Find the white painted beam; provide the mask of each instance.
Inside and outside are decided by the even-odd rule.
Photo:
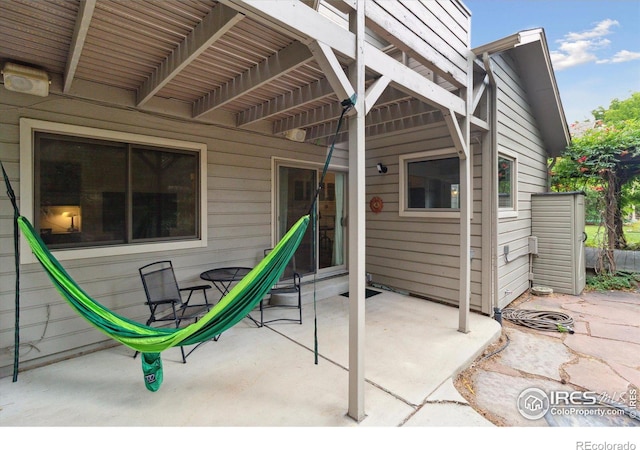
[[[474,113],[485,92],[486,92],[486,88],[489,82],[488,76],[486,74],[481,83],[474,87],[473,94],[472,98],[473,98],[471,107],[470,108],[471,112]]]
[[[376,103],[389,84],[391,80],[388,76],[381,76],[368,88],[366,92],[365,105],[365,114],[367,114]]]
[[[416,100],[414,100],[404,105],[391,106],[388,108],[382,108],[374,110],[367,115],[365,128],[366,138],[413,128],[429,126],[444,121],[442,112]],[[306,141],[315,142],[324,139],[333,137],[337,124],[337,119],[330,122],[323,123],[307,128]],[[345,142],[348,138],[348,129],[345,127],[342,132],[337,135],[337,142]]]
[[[388,76],[392,80],[391,86],[418,98],[423,101],[441,109],[451,110],[458,115],[464,116],[466,110],[465,101],[456,95],[450,92],[391,57],[385,54],[369,44],[365,42],[365,55],[367,67],[380,74]]]
[[[210,92],[196,101],[193,108],[194,112],[193,117],[197,118],[214,109],[218,108],[251,91],[264,85],[290,71],[312,60],[313,56],[307,47],[299,42],[294,42],[288,46],[257,65],[244,72],[214,91]]]
[[[355,59],[355,35],[296,0],[220,0],[221,2],[277,29],[304,43],[320,41],[339,53],[353,60]],[[465,116],[466,108],[464,100],[385,54],[372,44],[365,42],[364,47],[365,66],[377,73],[391,77],[393,86],[441,109],[450,109],[460,116]]]
[[[63,92],[68,93],[71,87],[83,48],[95,8],[96,0],[84,0],[80,2],[78,14],[76,21],[72,39],[64,73],[64,79]]]
[[[466,74],[463,69],[455,65],[453,61],[457,61],[466,67],[465,57],[449,48],[436,33],[422,22],[415,14],[428,14],[429,12],[423,5],[418,2],[403,4],[396,1],[385,2],[381,3],[373,1],[366,6],[367,26],[396,47],[409,55],[453,84],[459,87],[465,86],[466,80]],[[408,6],[418,10],[417,12],[407,10]],[[439,23],[435,20],[433,26]],[[434,47],[440,43],[437,49]],[[426,17],[421,20],[428,20]],[[398,18],[402,17],[402,22]]]
[[[308,46],[310,50],[329,82],[340,101],[351,98],[355,92],[348,78],[333,51],[329,46],[319,41],[313,41]]]
[[[467,141],[464,136],[457,119],[453,111],[448,111],[444,110],[443,113],[444,118],[452,138],[455,147],[459,155],[460,159],[467,159],[469,155],[467,144]]]
[[[276,134],[296,128],[305,128],[312,127],[321,122],[335,119],[336,123],[343,109],[336,103],[322,106],[314,110],[301,113],[285,119],[274,122],[273,129],[273,133]],[[408,112],[405,106],[412,97],[394,88],[387,89],[382,93],[378,92],[374,92],[383,87],[381,84],[374,88],[375,82],[366,92],[366,97],[365,102],[377,103],[376,107],[383,107],[387,104],[400,109],[395,112],[401,114],[417,115],[434,108],[418,101],[420,110],[413,113]],[[373,99],[376,95],[380,95],[377,99]],[[399,115],[395,118],[403,117]],[[329,93],[333,94],[333,90]]]
[[[473,116],[469,119],[471,120],[471,125],[473,125],[474,129],[479,129],[482,131],[489,131],[490,127],[488,122],[479,118],[475,116]]]
[[[273,134],[279,134],[286,131],[298,128],[305,128],[336,119],[336,123],[343,109],[341,105],[336,101],[329,104],[307,111],[301,113],[275,122],[273,126]]]
[[[327,79],[321,79],[281,95],[261,104],[254,106],[247,110],[240,112],[237,119],[237,125],[241,127],[270,117],[292,109],[300,107],[319,99],[326,98],[335,94]],[[275,128],[280,128],[278,132],[287,130],[286,128],[273,126]]]
[[[137,105],[140,106],[144,104],[168,83],[190,63],[205,51],[245,16],[224,5],[219,5],[212,10],[205,17],[193,30],[165,59],[139,88],[137,94]]]

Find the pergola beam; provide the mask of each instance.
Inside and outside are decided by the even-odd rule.
[[[351,60],[355,60],[356,54],[355,34],[328,19],[321,16],[314,10],[295,0],[220,0],[220,1],[246,14],[307,44],[318,41],[331,48],[333,52],[343,55]],[[380,75],[385,75],[392,79],[395,87],[441,109],[451,110],[460,116],[466,116],[466,105],[464,100],[386,54],[365,40],[363,45],[365,66]]]
[[[193,117],[197,118],[247,93],[264,85],[290,71],[313,60],[313,55],[305,45],[296,41],[280,51],[226,83],[217,89],[210,92],[196,101],[193,107]]]
[[[387,76],[381,76],[366,90],[365,107],[365,114],[367,114],[376,103],[390,83],[391,79]]]
[[[137,94],[137,105],[141,106],[147,102],[189,64],[210,47],[213,43],[219,39],[245,16],[224,5],[219,5],[208,13],[206,17],[192,31],[165,59],[139,88]]]
[[[405,129],[436,124],[444,120],[442,112],[416,100],[411,100],[402,104],[390,105],[388,107],[375,110],[369,113],[366,119],[366,136],[369,137]],[[307,140],[312,141],[332,137],[335,133],[337,123],[337,119],[326,123],[322,123],[307,129]],[[337,136],[337,141],[340,142],[347,140],[347,130],[345,130]]]
[[[64,79],[63,92],[67,94],[70,90],[84,45],[88,31],[93,15],[96,3],[96,0],[84,0],[80,2],[78,14],[76,21],[72,39],[64,73]]]
[[[241,112],[237,114],[237,125],[241,127],[270,117],[304,105],[313,101],[334,95],[334,92],[328,80],[325,78],[283,94],[273,99]],[[274,133],[287,130],[286,128],[274,126],[274,128],[280,128],[280,131],[274,131]]]
[[[337,95],[339,100],[343,100],[352,97],[355,91],[351,85],[348,78],[333,51],[329,46],[319,41],[313,41],[308,46],[311,52],[314,56],[321,69],[326,76],[333,90]]]
[[[291,117],[274,122],[273,129],[273,134],[278,134],[296,128],[305,128],[312,127],[321,122],[336,119],[336,123],[342,109],[332,102],[331,104],[320,107],[312,111],[305,112]],[[389,81],[385,76],[376,81],[382,81],[382,83],[374,82],[366,91],[365,104],[369,103],[367,113],[374,104],[380,106],[384,106],[385,104],[396,105],[404,100],[406,102],[412,97],[394,88],[385,89]],[[423,108],[430,108],[423,104]],[[418,114],[425,111],[421,110]]]

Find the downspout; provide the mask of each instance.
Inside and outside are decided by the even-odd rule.
[[[482,61],[488,77],[488,85],[489,93],[487,96],[490,104],[489,109],[490,118],[489,119],[490,159],[491,163],[490,178],[490,215],[491,225],[490,229],[491,279],[491,297],[492,311],[495,313],[499,312],[499,306],[497,293],[498,281],[497,256],[498,223],[497,192],[497,174],[495,169],[498,163],[497,148],[497,85],[494,72],[493,71],[490,57],[488,52],[482,53]]]

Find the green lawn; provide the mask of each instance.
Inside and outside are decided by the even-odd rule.
[[[626,224],[624,227],[624,234],[628,245],[636,248],[640,248],[640,221],[632,224]],[[588,225],[584,227],[587,234],[587,240],[585,244],[588,247],[599,247],[602,241],[602,234],[604,231],[604,227],[595,225]]]

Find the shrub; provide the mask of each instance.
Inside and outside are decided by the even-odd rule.
[[[638,289],[638,274],[622,272],[618,272],[614,274],[603,273],[587,276],[586,285],[586,290],[590,291],[633,290]]]

